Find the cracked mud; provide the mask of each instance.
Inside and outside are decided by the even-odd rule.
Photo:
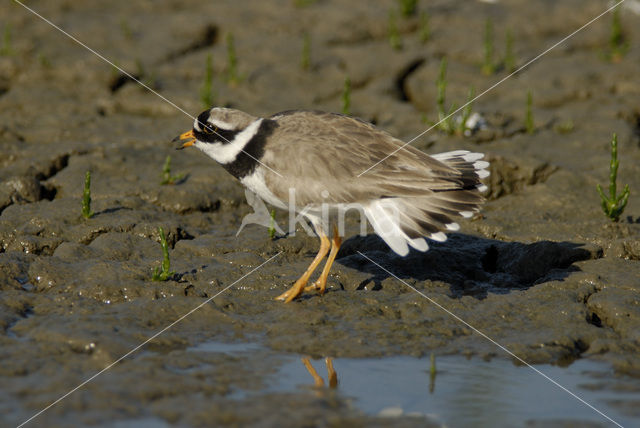
[[[170,139],[191,127],[192,120],[18,6],[5,1],[0,24],[11,29],[11,54],[0,56],[0,248],[0,422],[16,425],[277,253],[278,257],[148,344],[139,358],[130,358],[41,416],[41,424],[100,426],[116,419],[149,417],[177,425],[301,424],[312,419],[321,425],[358,423],[367,426],[424,426],[425,420],[367,417],[331,393],[258,394],[281,363],[276,353],[262,351],[234,356],[186,352],[205,341],[258,341],[271,351],[337,358],[460,353],[483,358],[508,358],[498,348],[360,255],[359,251],[528,362],[567,365],[580,358],[607,362],[617,376],[640,377],[640,162],[639,103],[640,17],[628,11],[623,21],[630,48],[620,63],[605,62],[610,18],[606,17],[476,101],[472,108],[486,119],[486,126],[467,138],[431,130],[413,144],[431,154],[461,148],[485,153],[492,166],[485,209],[442,243],[431,242],[429,252],[398,257],[376,235],[354,236],[360,226],[354,217],[322,298],[311,293],[288,305],[274,301],[304,270],[317,250],[318,240],[303,233],[270,241],[266,228],[248,225],[236,238],[243,216],[251,212],[240,184],[200,151],[173,151]],[[319,1],[306,6],[290,2],[205,3],[196,1],[139,3],[117,1],[106,11],[93,2],[28,2],[31,6],[189,112],[198,115],[207,54],[213,54],[215,102],[262,116],[295,107],[340,111],[344,77],[352,81],[352,113],[407,141],[420,133],[437,117],[435,84],[441,56],[448,57],[447,101],[461,106],[471,85],[479,92],[507,75],[503,69],[488,77],[480,73],[484,21],[493,18],[497,59],[502,53],[505,28],[513,29],[515,56],[519,66],[603,10],[603,2],[574,0],[546,5],[544,14],[531,2],[496,3],[438,1],[419,6],[430,13],[431,38],[420,43],[418,17],[397,18],[403,50],[392,50],[386,32],[391,1],[378,4]],[[621,222],[612,224],[602,213],[595,184],[607,185],[611,133],[619,134],[619,186],[628,183],[632,193]],[[174,280],[152,283],[151,272],[162,260],[157,227],[167,232]],[[234,32],[241,82],[234,86],[225,84],[226,32]],[[84,174],[91,169],[94,218],[84,220],[80,214]],[[173,172],[187,174],[177,185],[160,186],[162,164],[171,155]],[[524,132],[526,91],[533,92],[534,134]],[[312,34],[310,70],[299,68],[303,34]],[[268,410],[285,403],[299,409],[287,419]],[[251,399],[230,398],[237,389],[256,393]],[[287,224],[284,212],[276,220]]]

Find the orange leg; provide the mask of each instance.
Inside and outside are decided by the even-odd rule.
[[[290,289],[276,298],[276,300],[284,300],[286,304],[299,296],[304,290],[311,275],[329,251],[331,244],[328,238],[321,230],[316,230],[321,240],[321,245],[318,253],[303,275],[298,279]]]
[[[320,295],[324,294],[326,288],[326,284],[331,267],[336,257],[342,242],[342,240],[338,233],[338,230],[336,226],[334,226],[334,234],[333,234],[331,250],[328,257],[327,261],[319,278],[312,285],[305,288],[305,291],[309,291],[314,289],[318,291]]]

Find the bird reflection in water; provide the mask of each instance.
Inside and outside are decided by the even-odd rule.
[[[300,359],[314,380],[315,387],[321,388],[325,386],[324,380],[317,372],[313,366],[312,366],[308,357],[304,357]],[[327,367],[329,387],[333,389],[337,387],[338,383],[337,373],[333,367],[333,362],[331,357],[325,357],[325,363]]]

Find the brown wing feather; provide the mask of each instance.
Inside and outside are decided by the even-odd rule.
[[[278,198],[288,201],[289,186],[296,187],[296,205],[302,206],[321,202],[334,203],[364,202],[385,197],[426,197],[438,191],[461,190],[467,180],[461,171],[435,159],[408,145],[360,177],[356,176],[405,144],[372,125],[350,117],[331,113],[296,111],[278,114],[271,117],[278,120],[279,126],[273,134],[262,161],[271,168],[280,173],[282,178],[270,172],[264,173],[267,184]],[[328,198],[321,197],[324,190],[329,192]]]

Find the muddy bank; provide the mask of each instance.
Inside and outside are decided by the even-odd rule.
[[[199,151],[174,151],[170,139],[191,127],[192,119],[128,79],[18,5],[3,4],[2,28],[8,28],[10,49],[0,57],[0,339],[2,422],[14,426],[233,283],[232,287],[40,417],[40,423],[101,425],[114,420],[148,418],[149,424],[222,425],[291,423],[384,425],[392,422],[365,415],[337,392],[262,393],[286,353],[337,358],[460,353],[478,358],[510,358],[493,344],[437,306],[434,301],[530,363],[569,364],[581,358],[606,362],[618,377],[640,376],[640,311],[638,295],[640,283],[640,155],[638,62],[640,58],[639,16],[625,8],[621,21],[629,48],[619,63],[606,60],[611,19],[608,15],[474,102],[472,110],[483,116],[486,126],[468,137],[432,130],[413,143],[430,154],[462,148],[486,153],[492,164],[486,208],[443,243],[430,243],[430,251],[398,258],[376,235],[348,237],[329,280],[329,292],[321,298],[310,294],[288,306],[273,300],[301,275],[317,251],[317,239],[300,232],[271,241],[265,228],[249,225],[236,238],[243,216],[251,212],[240,184]],[[209,53],[213,56],[213,100],[260,116],[296,107],[340,111],[345,76],[352,80],[351,112],[408,141],[436,120],[436,82],[442,57],[447,56],[447,104],[463,104],[472,85],[478,94],[508,74],[503,66],[487,77],[481,71],[485,19],[493,20],[496,65],[503,60],[507,28],[512,31],[515,65],[521,65],[604,10],[605,1],[535,3],[432,2],[418,7],[429,16],[429,39],[421,41],[421,16],[395,17],[402,48],[396,51],[389,43],[389,11],[398,8],[395,2],[347,4],[341,1],[215,3],[166,1],[151,4],[116,2],[106,11],[100,5],[33,1],[29,5],[193,115],[205,109],[200,100]],[[628,183],[632,193],[621,222],[611,223],[602,213],[595,184],[607,185],[612,132],[619,134],[619,187]],[[197,355],[185,349],[208,341],[261,343],[270,353]],[[166,231],[174,275],[168,282],[151,282],[152,269],[162,261],[157,227]],[[233,86],[224,81],[228,69],[226,33],[233,32],[241,81]],[[93,219],[80,216],[84,173],[92,170]],[[173,173],[186,175],[174,185],[161,186],[162,164],[170,154]],[[532,92],[533,134],[525,130],[527,90]],[[310,67],[304,71],[300,65],[305,33],[310,37]],[[273,260],[241,281],[237,280],[273,256]],[[249,398],[232,395],[238,389],[256,392]],[[352,218],[348,226],[355,234],[359,224]],[[274,414],[275,406],[297,411]],[[286,226],[285,213],[278,213],[277,220]],[[425,423],[408,418],[407,427]]]

